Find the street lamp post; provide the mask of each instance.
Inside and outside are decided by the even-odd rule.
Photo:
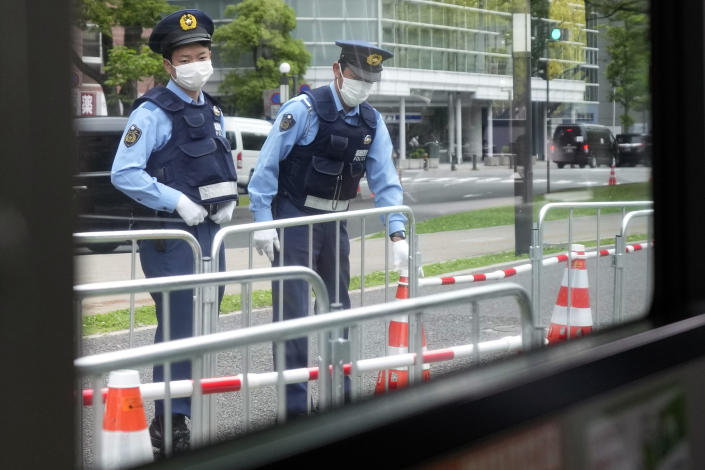
[[[288,74],[291,69],[290,65],[286,62],[282,62],[279,67],[279,70],[281,74],[280,81],[280,102],[282,106],[289,98],[289,83]]]
[[[550,138],[550,109],[550,101],[549,88],[550,78],[548,74],[548,63],[546,63],[546,115],[545,136],[545,140],[544,138],[546,148],[545,152],[546,168],[546,193],[550,193],[550,156],[549,158],[550,148],[549,140]]]

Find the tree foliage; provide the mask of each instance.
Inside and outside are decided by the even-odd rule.
[[[606,76],[612,87],[611,98],[623,106],[624,111],[620,118],[624,131],[628,132],[634,121],[630,114],[631,110],[642,110],[649,104],[649,89],[648,82],[650,57],[648,31],[648,18],[642,13],[622,12],[615,16],[619,23],[607,27],[607,34],[609,43],[606,49],[611,57],[606,69]]]
[[[85,65],[79,55],[74,51],[73,62],[76,67],[102,87],[108,103],[108,113],[112,115],[119,114],[121,101],[125,112],[129,110],[132,102],[136,97],[136,83],[140,78],[153,77],[159,82],[166,82],[167,76],[162,66],[162,58],[147,47],[142,36],[143,29],[154,27],[164,14],[172,12],[178,9],[162,0],[74,0],[73,4],[75,25],[82,30],[90,25],[98,28],[101,33],[102,49],[102,69],[98,71]],[[115,25],[124,27],[124,45],[115,45],[112,29]]]
[[[302,41],[293,39],[289,33],[296,27],[295,12],[281,0],[245,0],[236,6],[229,6],[226,10],[226,16],[234,18],[232,22],[216,29],[213,39],[214,46],[224,63],[236,67],[245,62],[249,67],[239,67],[226,75],[219,90],[226,95],[225,101],[235,106],[237,114],[251,116],[263,116],[262,90],[278,88],[280,74],[277,67],[283,62],[288,62],[291,66],[290,76],[302,77],[311,60],[310,53],[306,50]]]
[[[608,42],[606,50],[610,57],[606,69],[606,77],[612,88],[609,96],[623,107],[623,113],[620,118],[624,131],[628,132],[634,120],[629,112],[647,109],[649,102],[649,66],[650,62],[649,13],[649,5],[647,0],[586,0],[586,4],[596,12],[599,18],[607,19],[608,25],[604,28]]]

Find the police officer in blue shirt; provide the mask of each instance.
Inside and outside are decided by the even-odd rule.
[[[163,56],[163,65],[171,78],[166,87],[157,86],[135,101],[112,167],[111,179],[114,186],[136,201],[153,210],[164,221],[155,225],[138,224],[138,228],[166,228],[186,230],[196,237],[204,253],[210,253],[212,240],[220,225],[230,221],[237,201],[236,175],[228,142],[224,136],[223,114],[216,101],[201,90],[212,73],[210,44],[214,26],[211,18],[199,10],[187,9],[168,15],[157,24],[148,40],[150,48]],[[192,250],[186,242],[178,240],[145,240],[139,242],[140,261],[146,277],[193,274]],[[170,293],[170,339],[193,336],[193,294],[192,289]],[[190,398],[172,400],[175,453],[189,449],[190,435],[186,420],[190,413]],[[163,402],[158,400],[155,404],[155,417],[150,426],[150,434],[157,453],[162,453]],[[164,340],[162,294],[153,293],[158,324],[154,342]],[[173,380],[191,378],[190,362],[172,364],[171,375]],[[154,366],[154,382],[163,381],[163,366]],[[224,253],[221,252],[220,267],[224,270]]]
[[[403,201],[402,189],[391,158],[393,148],[388,131],[380,115],[366,100],[374,83],[380,80],[383,60],[392,57],[392,53],[362,41],[335,41],[341,48],[340,59],[332,65],[334,80],[328,85],[303,93],[284,104],[262,149],[248,189],[250,196],[250,208],[257,222],[348,210],[350,199],[356,196],[359,182],[365,173],[377,207],[400,205]],[[312,247],[313,269],[321,275],[329,292],[333,292],[338,281],[342,307],[349,308],[349,243],[345,222],[340,223],[340,277],[335,279],[335,222],[314,225]],[[279,290],[277,282],[273,283],[272,290],[275,322],[281,315],[284,320],[308,315],[309,290],[303,281],[285,281],[283,288],[283,312],[279,313]],[[283,265],[309,265],[308,226],[284,228],[285,247]],[[405,240],[404,224],[407,219],[401,214],[391,214],[389,226],[394,264],[398,267],[408,259],[408,246]],[[266,254],[275,267],[279,265],[279,236],[276,229],[256,231],[253,238],[259,254]],[[286,369],[307,367],[307,343],[305,337],[286,342]],[[306,384],[287,385],[287,409],[289,417],[307,413]]]

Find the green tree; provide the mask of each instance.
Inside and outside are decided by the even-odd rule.
[[[138,79],[146,77],[154,77],[157,82],[165,82],[168,77],[162,66],[162,58],[147,47],[142,37],[143,29],[153,27],[165,13],[169,13],[178,9],[162,0],[73,0],[74,22],[78,28],[84,29],[89,25],[95,25],[101,33],[102,49],[102,69],[98,70],[88,67],[77,53],[73,50],[73,62],[76,67],[102,87],[108,106],[108,115],[120,115],[120,101],[125,113],[129,112],[132,103],[136,97]],[[124,45],[115,45],[112,30],[114,26],[124,26]]]
[[[610,57],[606,70],[606,76],[612,88],[610,97],[622,106],[624,111],[620,119],[625,132],[629,132],[631,126],[635,121],[629,113],[634,110],[642,110],[649,106],[649,86],[648,82],[650,57],[649,51],[648,18],[645,14],[631,11],[620,11],[613,16],[614,23],[607,27],[608,44],[606,49]]]
[[[213,36],[214,46],[224,63],[234,67],[240,66],[243,62],[248,63],[250,67],[240,67],[226,75],[219,90],[227,96],[222,100],[234,106],[237,114],[249,116],[263,116],[262,91],[278,87],[280,74],[277,67],[283,62],[288,62],[291,66],[290,76],[302,77],[311,60],[311,56],[301,40],[294,40],[289,33],[296,27],[295,12],[281,0],[245,0],[236,6],[227,6],[225,16],[234,18],[231,23],[217,28]]]

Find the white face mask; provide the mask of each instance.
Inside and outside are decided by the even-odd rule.
[[[373,83],[366,82],[361,80],[355,80],[347,78],[343,76],[343,86],[339,89],[342,99],[347,106],[353,107],[365,101],[369,96]]]
[[[196,61],[181,65],[174,66],[176,77],[172,79],[180,86],[185,89],[191,91],[197,91],[201,89],[212,75],[213,71],[212,65],[210,60],[204,61]]]

